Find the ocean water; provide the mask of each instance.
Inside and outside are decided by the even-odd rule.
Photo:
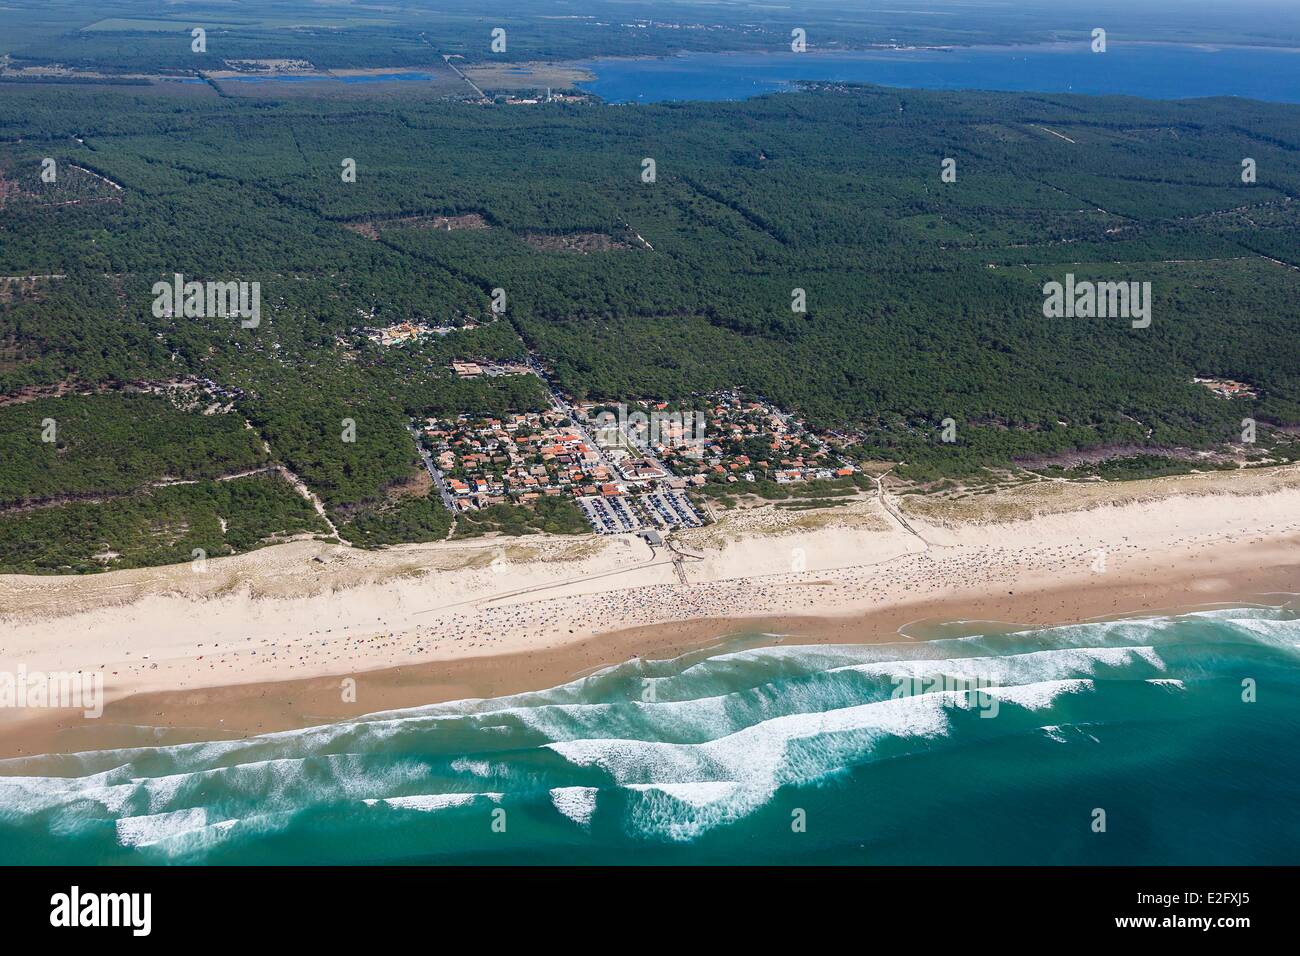
[[[1092,53],[1087,36],[1077,42],[1023,46],[991,46],[929,50],[886,50],[866,52],[741,54],[737,53],[695,53],[660,59],[596,59],[579,64],[597,75],[595,80],[578,85],[612,103],[688,100],[734,100],[794,88],[796,81],[819,80],[862,83],[908,88],[1124,94],[1157,99],[1233,96],[1285,102],[1300,102],[1300,51],[1280,48],[1123,42],[1112,37],[1105,53]]]
[[[547,691],[423,707],[244,740],[0,760],[0,863],[372,863],[1296,864],[1300,853],[1300,620],[1292,608],[1255,607],[1027,630],[958,623],[883,645],[753,646],[753,635],[670,661],[630,661]],[[1243,682],[1254,685],[1254,701],[1243,700]]]

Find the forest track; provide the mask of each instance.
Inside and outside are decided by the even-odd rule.
[[[883,482],[890,472],[886,472],[879,476],[872,476],[877,486],[877,496],[884,510],[900,525],[903,530],[917,538],[923,545],[926,551],[930,548],[930,544],[902,515],[889,501],[885,493]]]

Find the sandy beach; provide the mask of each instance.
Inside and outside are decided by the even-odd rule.
[[[1300,591],[1300,466],[1117,483],[1043,482],[989,495],[868,497],[839,508],[809,511],[767,508],[720,515],[717,524],[676,534],[666,549],[629,536],[538,537],[445,542],[366,552],[317,541],[298,541],[196,566],[184,565],[78,577],[0,576],[0,671],[102,671],[108,707],[98,721],[69,710],[0,710],[0,755],[80,749],[140,741],[141,727],[155,728],[158,741],[238,736],[318,723],[396,707],[542,688],[632,657],[667,657],[744,632],[790,643],[906,640],[916,622],[970,620],[1039,625],[1225,603],[1281,604]]]

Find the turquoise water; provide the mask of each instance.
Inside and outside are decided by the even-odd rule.
[[[597,75],[595,80],[579,86],[613,103],[682,100],[732,100],[794,88],[795,81],[820,80],[863,83],[909,88],[1124,94],[1159,99],[1230,96],[1300,103],[1300,51],[1276,48],[1109,42],[1105,53],[1092,53],[1087,36],[1075,43],[1028,46],[994,46],[929,50],[886,50],[870,52],[741,54],[699,53],[660,59],[597,59],[580,64]]]
[[[449,703],[250,739],[0,761],[0,863],[270,863],[274,862],[643,863],[1296,864],[1300,857],[1300,620],[1291,609],[1244,608],[1023,631],[959,624],[887,645],[724,647],[663,662],[629,662],[548,691]],[[920,684],[941,676],[996,685],[979,693]],[[1258,700],[1243,702],[1243,680],[1253,680]],[[1105,832],[1092,831],[1096,809],[1105,810]]]

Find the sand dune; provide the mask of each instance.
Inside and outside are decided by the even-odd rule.
[[[515,673],[563,673],[645,652],[680,646],[687,632],[697,644],[752,621],[780,621],[809,635],[850,640],[891,638],[904,621],[962,613],[1023,623],[1043,623],[1204,601],[1266,600],[1264,591],[1300,591],[1300,467],[1246,473],[1192,476],[1119,484],[1042,484],[973,499],[873,498],[825,511],[801,512],[768,508],[723,516],[717,524],[676,535],[677,553],[629,537],[531,538],[411,545],[373,553],[304,540],[209,562],[202,573],[187,565],[80,577],[0,576],[0,670],[103,670],[107,697],[345,676],[418,665],[432,676],[447,662]],[[608,636],[651,625],[631,639]],[[11,710],[1,720],[44,715]]]

